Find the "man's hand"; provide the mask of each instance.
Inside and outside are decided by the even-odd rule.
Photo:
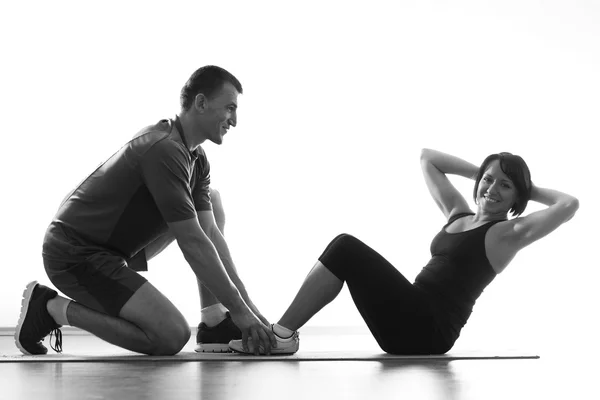
[[[259,348],[261,344],[266,354],[270,355],[271,351],[271,347],[276,347],[277,343],[274,335],[272,331],[268,326],[268,321],[266,325],[261,321],[264,317],[260,319],[252,312],[244,313],[234,313],[230,311],[232,318],[234,322],[242,332],[242,343],[244,351],[249,352],[248,341],[250,337],[252,340],[255,355],[259,355]]]

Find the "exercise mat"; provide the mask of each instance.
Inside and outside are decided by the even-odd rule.
[[[259,361],[263,362],[276,361],[282,362],[289,361],[391,361],[414,360],[477,360],[488,359],[492,360],[503,359],[536,359],[540,357],[532,353],[517,351],[488,352],[476,351],[460,351],[452,352],[442,355],[395,355],[366,351],[301,351],[292,355],[282,355],[260,356],[232,353],[197,353],[193,351],[185,351],[173,356],[152,356],[142,355],[117,349],[117,351],[105,354],[65,353],[30,356],[17,353],[0,355],[0,362],[146,362],[150,361],[155,362],[165,361],[170,362],[219,362],[234,361],[238,362],[253,361]]]

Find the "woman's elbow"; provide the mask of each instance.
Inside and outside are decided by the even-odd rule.
[[[573,197],[569,203],[569,208],[572,210],[573,214],[579,209],[579,202],[578,198]]]
[[[428,160],[431,153],[431,149],[426,148],[422,148],[421,150],[420,159],[421,161],[425,161]]]
[[[567,221],[571,220],[579,208],[579,201],[576,197],[572,197],[567,201],[566,201],[564,206],[568,211],[568,218],[565,220]]]

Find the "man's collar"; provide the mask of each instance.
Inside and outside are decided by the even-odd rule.
[[[178,115],[176,115],[174,120],[174,124],[179,134],[184,145],[188,150],[194,159],[198,159],[199,150],[198,148],[193,151],[190,150],[187,143],[182,125]]]

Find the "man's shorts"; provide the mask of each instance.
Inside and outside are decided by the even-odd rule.
[[[56,261],[44,257],[44,265],[47,273],[53,285],[65,295],[79,303],[97,311],[117,317],[122,308],[132,296],[147,280],[128,266],[127,261],[123,258],[107,251],[98,250],[81,261],[75,262]]]

